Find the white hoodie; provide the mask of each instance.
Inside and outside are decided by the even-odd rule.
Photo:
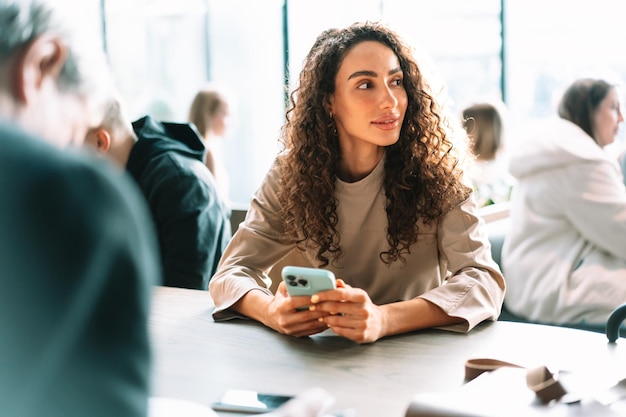
[[[575,124],[562,119],[554,118],[533,123],[511,153],[510,172],[518,181],[513,191],[511,203],[511,225],[503,246],[503,272],[507,283],[506,306],[512,312],[532,320],[549,323],[604,323],[613,309],[626,301],[626,189],[619,167],[595,141]]]

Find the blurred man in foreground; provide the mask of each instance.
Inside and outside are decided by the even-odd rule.
[[[78,153],[76,149],[59,149],[82,143],[88,126],[103,116],[99,110],[99,91],[111,82],[105,72],[105,58],[97,52],[98,42],[82,48],[58,4],[41,1],[0,0],[0,335],[0,415],[25,417],[36,416],[138,416],[146,414],[150,382],[150,350],[147,323],[152,284],[159,282],[158,255],[148,210],[131,181],[102,162]]]
[[[160,281],[157,241],[145,203],[134,183],[124,174],[102,161],[63,147],[81,144],[89,127],[102,121],[100,91],[109,90],[110,80],[103,71],[106,66],[96,41],[82,48],[57,2],[42,0],[0,0],[0,415],[26,417],[111,417],[144,416],[159,412],[149,407],[151,355],[148,332],[148,317],[152,285]],[[323,411],[330,397],[320,390],[299,397],[275,416],[314,417]]]

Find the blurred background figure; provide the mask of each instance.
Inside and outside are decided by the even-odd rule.
[[[564,93],[558,107],[559,116],[529,124],[523,131],[523,140],[515,140],[511,155],[510,171],[518,179],[511,197],[510,227],[503,246],[503,271],[507,279],[506,307],[515,314],[534,321],[558,324],[604,324],[613,309],[626,301],[626,188],[614,157],[605,148],[616,140],[623,118],[617,86],[601,79],[586,78],[575,81]]]
[[[470,139],[471,149],[476,159],[470,174],[474,186],[477,203],[480,207],[509,201],[511,189],[514,183],[514,179],[508,171],[508,158],[505,147],[505,109],[503,103],[481,102],[470,105],[462,110],[462,116],[463,126],[467,132]]]
[[[222,139],[227,135],[230,128],[231,113],[234,109],[234,101],[227,93],[225,88],[215,83],[209,83],[197,92],[190,106],[188,120],[196,126],[204,141],[206,149],[205,163],[215,178],[219,193],[226,202],[230,204],[229,192],[230,180],[224,159]]]
[[[145,116],[133,122],[126,117],[121,97],[117,93],[107,102],[105,116],[100,124],[89,130],[85,142],[110,158],[129,173],[136,182],[148,203],[157,232],[161,254],[164,285],[178,287],[205,290],[231,237],[230,210],[220,196],[212,176],[203,162],[205,147],[196,130],[189,123],[176,123],[159,121],[149,116]]]

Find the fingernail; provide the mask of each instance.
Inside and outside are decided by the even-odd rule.
[[[314,305],[310,305],[309,307],[309,311],[313,311],[315,310],[315,306]]]
[[[323,322],[324,321],[322,317],[321,317],[317,319],[319,323],[320,322]]]
[[[319,300],[319,296],[317,295],[313,295],[311,298],[311,302],[313,303],[317,303]]]

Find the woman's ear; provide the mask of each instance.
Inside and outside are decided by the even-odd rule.
[[[326,101],[325,105],[324,106],[326,112],[332,120],[334,112],[333,111],[333,101],[332,97],[329,97]]]
[[[41,90],[44,83],[47,79],[51,79],[56,83],[67,58],[68,50],[59,38],[52,35],[41,35],[31,42],[17,60],[15,89],[14,92],[17,98],[25,103],[28,103],[35,99]]]

